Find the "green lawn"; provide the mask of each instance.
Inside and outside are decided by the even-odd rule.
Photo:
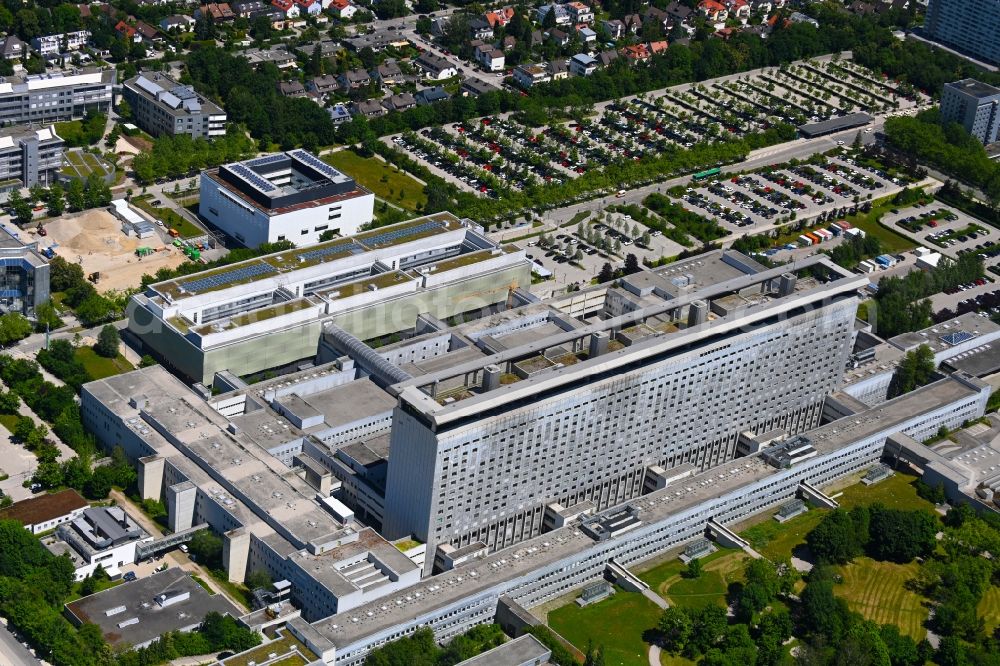
[[[779,559],[785,557],[790,557],[794,549],[805,541],[806,535],[819,523],[826,512],[820,509],[812,509],[781,524],[770,518],[742,532],[741,536],[748,540],[755,549],[769,559]]]
[[[661,614],[660,608],[641,595],[616,588],[616,592],[612,597],[582,608],[574,602],[549,612],[547,620],[549,625],[581,651],[585,651],[590,644],[604,646],[606,663],[610,666],[646,666],[648,662],[648,645],[643,639],[644,632],[655,627]]]
[[[742,579],[745,555],[741,550],[721,549],[701,559],[703,574],[697,579],[687,579],[682,577],[681,572],[687,568],[679,559],[672,559],[662,563],[653,568],[638,574],[639,578],[648,584],[656,592],[673,604],[678,606],[699,608],[711,603],[715,603],[724,606],[729,584]]]
[[[994,585],[988,587],[978,607],[978,614],[984,618],[986,632],[991,635],[996,628],[1000,627],[1000,587]]]
[[[120,354],[114,359],[104,357],[99,355],[90,347],[80,346],[75,353],[76,357],[84,366],[89,376],[94,380],[101,379],[131,371],[136,368]]]
[[[934,513],[934,505],[918,496],[914,484],[918,477],[897,472],[894,476],[872,486],[865,486],[859,483],[853,484],[844,489],[843,494],[835,499],[843,508],[849,509],[859,505],[868,505],[879,503],[887,507],[906,510],[921,509]]]
[[[928,609],[923,606],[923,598],[917,593],[907,589],[907,582],[917,576],[919,565],[915,562],[902,565],[889,562],[878,562],[862,556],[852,563],[835,568],[843,577],[843,584],[835,586],[834,591],[837,596],[845,599],[850,609],[879,624],[892,624],[898,626],[901,632],[919,641],[927,634],[923,624],[928,616]]]
[[[147,194],[131,198],[130,203],[140,209],[148,213],[156,219],[161,220],[167,228],[177,230],[181,238],[191,238],[205,235],[205,232],[172,209],[155,207],[151,205],[151,195]]]
[[[364,158],[349,150],[341,150],[323,156],[323,160],[353,178],[360,184],[373,192],[376,196],[393,204],[412,211],[422,210],[428,199],[423,186],[413,178],[393,165],[388,164],[376,158]]]
[[[897,253],[912,249],[917,245],[914,241],[881,224],[878,220],[895,206],[890,199],[884,203],[876,203],[870,212],[846,216],[846,221],[864,231],[869,235],[879,240],[883,251],[891,253]]]
[[[20,415],[16,414],[0,414],[0,425],[1,425],[10,432],[13,433],[16,424],[20,417]]]

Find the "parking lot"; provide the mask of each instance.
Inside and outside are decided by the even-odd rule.
[[[519,190],[530,186],[559,183],[604,166],[693,146],[696,142],[719,141],[763,131],[780,122],[798,126],[858,111],[880,116],[911,112],[929,101],[919,93],[910,93],[893,82],[844,58],[827,57],[686,85],[595,105],[595,116],[530,128],[508,115],[496,115],[397,135],[386,139],[462,189],[495,198],[506,189]]]
[[[552,272],[552,278],[535,285],[532,292],[542,296],[561,291],[570,286],[587,287],[600,272],[606,262],[614,269],[622,268],[626,254],[634,254],[641,263],[644,259],[652,261],[665,256],[675,256],[685,248],[639,224],[627,214],[614,212],[599,215],[575,224],[560,227],[557,231],[517,242],[518,246],[525,248],[529,257],[545,269]],[[645,236],[648,246],[641,243]]]
[[[987,269],[1000,263],[1000,233],[978,220],[953,207],[935,202],[927,206],[907,208],[896,213],[887,214],[883,221],[893,225],[896,230],[925,246],[948,257],[955,258],[967,253],[976,253],[983,259]]]
[[[731,233],[760,233],[791,219],[801,221],[823,216],[844,216],[860,202],[894,194],[912,181],[901,175],[893,176],[877,168],[863,165],[846,153],[840,157],[821,158],[814,163],[773,165],[749,174],[740,174],[725,180],[716,179],[688,188],[678,200],[684,207],[714,220]]]

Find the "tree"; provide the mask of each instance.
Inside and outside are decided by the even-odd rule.
[[[610,264],[611,263],[604,263],[597,277],[598,283],[604,283],[612,281],[614,278],[614,272]]]
[[[96,343],[93,348],[97,354],[106,358],[117,358],[119,351],[119,338],[118,331],[114,326],[109,324],[104,326],[100,332]]]
[[[714,604],[710,604],[696,612],[692,617],[693,623],[690,645],[697,653],[704,653],[719,642],[725,633],[727,625],[727,619],[726,610]]]
[[[0,345],[7,345],[20,340],[30,335],[33,329],[32,325],[24,316],[17,312],[9,312],[0,317]]]
[[[925,557],[934,551],[937,541],[938,522],[931,514],[918,510],[908,511],[886,508],[875,504],[870,511],[869,541],[867,550],[870,556],[878,560],[887,560],[899,563],[909,562],[918,557]]]
[[[867,539],[867,534],[860,534],[860,526],[846,510],[837,509],[825,516],[821,522],[811,531],[806,535],[806,542],[816,560],[821,562],[841,564],[849,562],[863,552],[863,546]],[[860,517],[862,512],[858,512],[855,517]]]
[[[66,194],[66,201],[71,211],[80,211],[86,209],[86,197],[83,184],[79,178],[74,178],[70,180]]]
[[[197,561],[204,566],[211,568],[220,568],[223,549],[222,539],[210,531],[206,530],[201,530],[194,535],[188,545],[189,552],[196,557]]]
[[[640,271],[641,269],[639,265],[638,259],[635,254],[630,253],[625,257],[624,274],[629,275]]]
[[[683,652],[693,631],[693,624],[690,616],[686,610],[677,606],[670,606],[663,612],[658,623],[657,628],[661,635],[663,647],[674,654]]]
[[[52,185],[47,192],[45,199],[48,209],[50,216],[59,216],[65,211],[64,191],[62,185],[57,182]]]
[[[0,413],[9,414],[16,414],[19,409],[21,401],[17,394],[12,390],[0,392]]]
[[[833,594],[833,574],[826,565],[818,564],[810,573],[809,580],[800,597],[800,625],[806,634],[823,636],[831,643],[836,643],[840,640],[848,622],[846,605]]]
[[[686,570],[682,572],[683,577],[690,579],[697,579],[701,577],[703,569],[701,562],[698,558],[693,558],[688,562]]]
[[[895,370],[889,389],[889,398],[902,395],[928,383],[932,380],[936,368],[933,351],[927,344],[921,344],[914,351],[907,352]]]
[[[58,312],[55,307],[49,300],[37,306],[35,310],[36,330],[42,332],[47,330],[51,331],[62,327],[64,323],[58,315]]]
[[[17,223],[21,226],[29,224],[33,218],[33,212],[31,204],[22,197],[19,190],[15,189],[9,196],[7,203],[12,212]]]

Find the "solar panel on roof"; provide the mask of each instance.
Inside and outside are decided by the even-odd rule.
[[[307,261],[321,258],[327,256],[341,253],[346,251],[354,253],[358,253],[363,252],[363,248],[359,244],[352,242],[337,245],[309,251],[297,255],[301,261]]]
[[[940,339],[947,344],[954,346],[975,338],[973,334],[963,331],[952,333],[940,336]]]
[[[283,161],[287,158],[285,154],[280,153],[278,154],[265,156],[248,161],[243,163],[252,168],[255,168]]]
[[[196,95],[195,91],[189,86],[177,86],[170,91],[177,97],[182,100],[194,99]]]
[[[369,245],[379,245],[390,244],[402,239],[438,229],[439,228],[444,228],[445,224],[435,221],[428,221],[418,225],[404,229],[386,232],[362,240]]]
[[[237,164],[230,167],[232,171],[243,178],[255,187],[264,192],[268,192],[275,189],[274,185],[268,181],[241,164]]]
[[[223,286],[242,280],[257,277],[264,274],[277,271],[270,264],[259,263],[241,267],[222,273],[179,283],[182,288],[193,293]]]
[[[147,92],[155,96],[158,93],[163,90],[159,85],[141,75],[136,81],[136,85]]]
[[[340,179],[345,178],[343,174],[306,151],[299,149],[292,154],[298,159],[332,179]]]

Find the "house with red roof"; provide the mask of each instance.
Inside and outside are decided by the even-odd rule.
[[[282,15],[286,19],[293,19],[298,17],[301,11],[299,5],[293,0],[272,0],[271,3]]]
[[[724,22],[728,17],[728,10],[726,6],[717,0],[701,0],[698,5],[698,9],[709,21],[716,22]]]
[[[134,27],[130,25],[124,20],[120,20],[115,27],[115,32],[124,39],[137,43],[141,42],[142,38]]]
[[[302,14],[309,16],[315,16],[322,12],[322,4],[321,0],[295,0],[296,5],[298,5]]]
[[[350,2],[350,0],[331,0],[326,4],[326,9],[330,10],[336,17],[346,20],[348,20],[354,16],[358,11],[357,7]]]
[[[623,56],[634,62],[647,62],[651,56],[650,52],[646,44],[636,44],[624,47],[621,52]]]
[[[666,52],[668,48],[668,42],[665,40],[661,40],[659,41],[653,41],[649,43],[649,49],[651,54],[653,55],[661,53]]]

